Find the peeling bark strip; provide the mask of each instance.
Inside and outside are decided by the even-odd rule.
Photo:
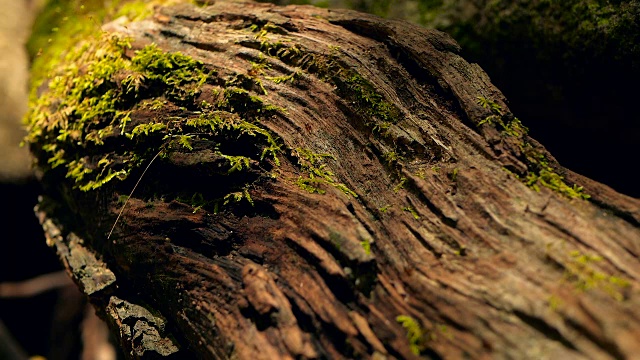
[[[560,167],[507,108],[505,99],[479,67],[458,56],[458,46],[446,34],[354,12],[298,7],[282,7],[246,2],[219,2],[202,8],[187,4],[158,8],[150,19],[127,23],[120,20],[104,25],[108,33],[125,33],[129,40],[107,36],[78,44],[82,51],[51,71],[55,82],[32,107],[29,142],[48,191],[39,208],[43,224],[57,223],[56,246],[71,273],[130,349],[131,358],[163,356],[252,359],[323,358],[492,358],[623,359],[640,354],[640,202]],[[104,287],[93,286],[75,265],[88,259],[107,265],[82,268],[116,276]],[[156,159],[129,200],[110,240],[107,236],[125,200],[151,159]],[[162,351],[149,352],[149,339],[167,339],[162,331],[172,334]],[[64,250],[81,244],[82,252]]]

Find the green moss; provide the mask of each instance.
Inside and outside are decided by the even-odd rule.
[[[234,86],[230,83],[226,83],[227,86],[224,90],[224,95],[217,105],[218,108],[232,112],[241,112],[250,115],[266,115],[277,112],[286,112],[286,109],[266,103],[258,96],[252,95],[248,90]]]
[[[577,290],[582,291],[588,291],[594,289],[598,289],[605,292],[613,298],[619,301],[625,300],[621,290],[630,286],[630,282],[624,278],[607,274],[596,269],[594,265],[603,259],[599,256],[585,254],[579,251],[572,251],[569,255],[570,259],[565,265],[565,271],[564,278],[574,284]]]
[[[466,246],[462,245],[460,245],[458,249],[454,251],[454,254],[458,256],[466,256],[467,254],[467,250]]]
[[[371,243],[370,241],[365,239],[366,240],[361,241],[360,244],[364,250],[367,255],[371,255]]]
[[[308,149],[300,148],[296,148],[294,154],[298,160],[298,164],[306,174],[306,176],[301,176],[296,180],[296,184],[302,189],[311,193],[325,194],[325,190],[320,188],[321,184],[326,184],[332,186],[341,191],[348,196],[358,197],[356,193],[343,184],[338,182],[335,178],[335,174],[331,171],[327,169],[327,165],[323,163],[326,158],[335,159],[333,155],[329,154],[315,153]]]
[[[457,181],[457,177],[459,172],[459,170],[458,168],[454,168],[449,175],[449,177],[451,180],[451,181],[455,182]]]
[[[266,55],[278,58],[285,63],[300,69],[294,73],[280,77],[271,77],[281,82],[291,79],[292,81],[303,70],[316,75],[319,79],[331,83],[335,86],[337,94],[352,106],[355,111],[362,117],[366,126],[377,134],[385,135],[388,128],[399,121],[401,111],[376,90],[375,86],[354,69],[347,67],[339,61],[340,46],[329,46],[328,53],[317,53],[309,51],[299,44],[292,44],[287,41],[271,41],[268,35],[272,30],[257,26],[251,29],[259,33],[255,37],[261,41],[260,48]]]
[[[400,315],[396,317],[396,321],[401,324],[407,333],[407,339],[408,339],[411,352],[416,355],[420,355],[424,351],[426,350],[426,339],[427,335],[420,325],[415,319],[410,316],[406,315]]]
[[[567,185],[563,177],[556,172],[550,165],[548,159],[543,155],[537,152],[529,143],[525,142],[521,144],[521,150],[526,158],[529,171],[522,180],[526,185],[539,192],[539,186],[544,186],[571,199],[581,199],[585,200],[590,198],[590,195],[586,194],[581,186],[574,184],[571,186]]]
[[[374,131],[380,133],[389,128],[393,124],[398,122],[399,111],[395,106],[388,102],[376,91],[372,84],[356,72],[352,72],[345,76],[341,76],[334,79],[338,87],[338,91],[342,93],[341,95],[353,100],[356,110],[365,116],[367,120],[366,125],[371,126]]]
[[[409,206],[403,208],[403,211],[408,212],[415,218],[413,219],[419,220],[420,218],[420,217],[415,208],[411,206]]]
[[[104,34],[100,36],[83,35],[76,45],[55,56],[48,69],[49,82],[45,87],[33,86],[30,111],[26,118],[28,134],[25,140],[38,159],[38,165],[46,174],[53,173],[65,176],[79,191],[92,191],[116,180],[125,180],[136,170],[150,163],[150,159],[176,151],[193,151],[195,141],[213,142],[214,155],[226,161],[226,175],[257,169],[261,162],[279,165],[280,144],[276,136],[258,124],[261,116],[284,110],[267,103],[243,89],[231,86],[218,91],[221,95],[215,104],[195,103],[208,80],[216,75],[195,59],[177,52],[165,52],[153,43],[137,51],[129,58],[129,40],[115,35]],[[203,194],[187,195],[180,193],[170,195],[193,205],[195,210],[208,206],[217,211],[219,207],[245,201],[253,206],[249,190],[253,177],[246,176],[228,186],[228,192],[215,199],[205,199]],[[254,159],[242,154],[225,152],[235,143],[246,143],[258,150],[259,157]],[[148,122],[142,118],[132,119],[132,114],[153,111],[152,120]],[[161,111],[167,107],[180,109],[180,116],[169,116]]]
[[[276,137],[269,131],[263,128],[258,125],[243,119],[231,116],[229,112],[217,110],[209,110],[203,112],[200,116],[189,119],[185,121],[185,125],[191,128],[192,132],[197,133],[202,132],[216,134],[224,131],[229,138],[246,136],[256,138],[255,142],[263,145],[260,157],[261,162],[268,155],[276,165],[280,164],[278,154],[281,150],[281,146]],[[231,167],[234,171],[239,169],[238,161],[247,164],[250,162],[245,157],[231,156],[225,155],[218,151],[217,153],[230,161]],[[220,107],[225,108],[228,104],[228,100],[223,100]],[[243,108],[247,109],[246,102]],[[229,111],[234,111],[232,107]]]
[[[483,107],[483,108],[491,110],[494,114],[498,115],[502,115],[502,107],[494,101],[480,96],[481,97],[477,97],[477,104]]]
[[[522,154],[527,167],[527,173],[519,175],[513,174],[528,186],[536,191],[540,191],[540,186],[546,187],[571,199],[587,199],[591,197],[583,191],[583,188],[575,184],[570,186],[565,182],[563,177],[552,168],[548,159],[531,145],[527,138],[529,129],[523,125],[519,119],[514,117],[511,118],[505,115],[501,106],[494,101],[483,97],[478,97],[477,103],[484,108],[489,110],[493,113],[477,123],[477,126],[493,126],[500,130],[503,136],[517,139]]]
[[[400,190],[404,188],[406,181],[407,183],[407,179],[406,177],[402,177],[400,180],[400,181],[394,188],[394,193],[396,193],[400,191]]]
[[[401,156],[395,151],[389,151],[383,155],[386,163],[387,165],[392,166],[396,164],[399,160],[402,160],[402,156]]]
[[[75,180],[77,188],[86,191],[95,189],[114,179],[124,180],[136,164],[124,155],[116,162],[90,156],[107,138],[115,136],[114,130],[119,127],[120,133],[135,141],[142,136],[146,137],[155,132],[166,135],[168,124],[160,122],[137,125],[133,128],[129,128],[131,112],[138,98],[160,96],[175,102],[181,102],[193,99],[208,76],[203,64],[179,53],[164,53],[152,44],[140,50],[129,60],[124,53],[130,47],[128,39],[113,35],[104,35],[98,38],[88,37],[72,50],[66,53],[64,59],[51,72],[52,76],[47,89],[42,93],[31,97],[31,109],[26,118],[28,134],[25,140],[37,151],[36,146],[41,146],[41,164],[51,164],[51,169],[65,164],[67,168],[67,177]],[[122,80],[116,79],[123,74],[129,74]]]
[[[272,81],[277,84],[284,83],[288,81],[292,83],[294,82],[296,78],[300,77],[303,74],[298,70],[297,70],[288,75],[284,75],[275,77],[268,76],[264,77],[268,80]]]
[[[199,95],[201,87],[210,76],[209,71],[205,70],[203,64],[178,52],[174,53],[163,52],[155,44],[151,44],[136,52],[135,56],[119,71],[126,71],[130,73],[118,84],[122,91],[122,96],[127,97],[131,100],[138,100],[149,96],[154,97],[161,96],[165,99],[179,104],[190,103]],[[155,101],[160,101],[156,97]]]
[[[560,263],[564,268],[564,272],[562,278],[562,282],[569,282],[577,292],[601,291],[607,294],[617,301],[621,301],[625,300],[624,292],[626,288],[631,287],[631,283],[625,278],[608,273],[598,269],[598,264],[602,262],[603,258],[597,255],[587,254],[578,250],[570,250],[565,249],[565,243],[547,243],[545,250],[545,255],[555,263]],[[556,294],[552,294],[548,300],[548,304],[551,310],[555,310],[563,304],[562,300]]]
[[[126,135],[130,140],[137,136],[143,135],[148,136],[150,133],[164,130],[168,127],[163,123],[150,123],[146,124],[141,124],[136,126],[131,132],[126,134]]]
[[[245,186],[241,191],[233,192],[228,194],[224,196],[223,201],[223,205],[226,205],[233,202],[237,203],[242,201],[243,200],[247,201],[251,206],[255,205],[250,195],[247,187]]]
[[[547,302],[548,306],[551,311],[556,311],[561,307],[562,307],[564,303],[561,298],[555,295],[551,295],[547,300]]]

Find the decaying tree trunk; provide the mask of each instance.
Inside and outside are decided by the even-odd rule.
[[[49,81],[32,104],[28,141],[46,190],[36,211],[49,239],[74,279],[118,335],[125,352],[133,358],[175,357],[260,359],[297,358],[413,358],[624,359],[640,353],[640,202],[561,167],[509,111],[505,99],[479,67],[460,58],[458,45],[444,33],[349,11],[332,11],[308,7],[279,7],[248,2],[221,1],[207,7],[184,4],[156,8],[149,18],[129,22],[122,17],[103,26],[105,34],[77,39],[47,71]]]

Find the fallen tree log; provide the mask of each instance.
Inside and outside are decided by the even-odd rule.
[[[560,166],[509,110],[505,99],[480,68],[460,58],[458,45],[444,33],[356,12],[226,1],[204,6],[185,4],[157,7],[146,17],[130,11],[103,26],[104,33],[71,39],[59,58],[44,53],[36,73],[47,77],[31,105],[28,142],[45,190],[37,211],[50,245],[54,246],[72,277],[110,325],[130,358],[416,358],[630,358],[640,350],[640,292],[640,202]]]

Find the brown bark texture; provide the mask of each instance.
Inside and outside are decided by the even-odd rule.
[[[119,338],[125,353],[132,358],[269,359],[409,359],[414,358],[481,359],[633,359],[640,351],[640,202],[561,167],[508,110],[507,101],[480,67],[459,57],[459,47],[446,33],[350,11],[222,1],[202,7],[186,4],[157,8],[151,18],[124,24],[117,21],[104,25],[106,32],[123,32],[132,38],[128,57],[152,42],[165,52],[180,52],[202,63],[211,74],[192,98],[179,103],[166,94],[161,109],[131,105],[131,123],[124,123],[122,133],[151,120],[175,127],[213,106],[225,125],[246,120],[265,130],[246,131],[231,139],[210,131],[189,132],[190,146],[167,146],[172,136],[149,145],[152,155],[124,181],[113,180],[94,190],[80,191],[69,177],[50,167],[38,142],[30,144],[46,190],[36,210],[49,240],[72,276]],[[78,156],[93,157],[116,153],[130,142],[117,128],[99,149]],[[268,134],[279,149],[267,152],[268,142],[256,143]],[[119,198],[128,194],[140,182],[124,207]],[[232,94],[244,94],[241,102],[232,102]],[[117,73],[113,81],[117,84],[128,75]]]

